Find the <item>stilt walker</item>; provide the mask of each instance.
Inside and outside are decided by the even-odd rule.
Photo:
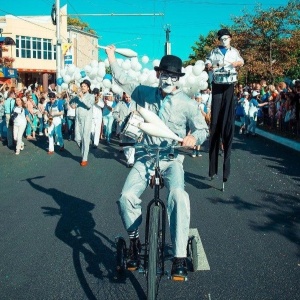
[[[234,107],[234,85],[237,81],[237,73],[236,68],[241,67],[244,63],[243,59],[236,48],[230,46],[230,43],[232,36],[228,29],[220,29],[217,34],[220,45],[210,52],[205,63],[210,73],[212,80],[212,102],[211,113],[210,136],[209,161],[209,175],[212,180],[218,172],[218,162],[220,143],[222,142],[224,150],[223,173],[223,183],[222,190],[224,190],[225,182],[227,181],[230,174],[230,164],[231,150],[234,132],[234,122],[235,118]]]

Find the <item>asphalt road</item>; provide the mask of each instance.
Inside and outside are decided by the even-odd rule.
[[[79,299],[145,299],[146,281],[142,274],[128,272],[122,280],[115,277],[115,250],[114,237],[120,234],[126,236],[118,212],[116,203],[128,171],[122,153],[119,153],[116,140],[111,147],[101,144],[98,149],[90,151],[88,168],[80,168],[80,151],[74,142],[65,142],[66,151],[50,156],[46,153],[47,141],[42,137],[36,142],[25,142],[25,149],[18,157],[4,145],[0,147],[0,299]],[[300,299],[299,287],[300,277],[300,211],[299,207],[300,163],[300,154],[261,137],[249,138],[236,134],[232,156],[232,173],[224,192],[220,192],[222,175],[213,181],[208,181],[208,153],[204,145],[202,158],[192,158],[186,154],[185,164],[186,188],[191,198],[191,228],[198,229],[210,269],[189,273],[189,281],[182,283],[173,282],[164,275],[159,290],[159,299],[206,299],[210,300],[247,299]],[[150,188],[142,195],[144,208],[153,193]],[[163,189],[162,196],[167,193]]]

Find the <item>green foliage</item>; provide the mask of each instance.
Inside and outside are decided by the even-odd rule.
[[[82,22],[79,18],[75,18],[69,17],[67,19],[67,23],[68,25],[76,27],[81,30],[95,35],[98,34],[94,30],[90,28],[88,23]]]
[[[292,78],[299,78],[300,70],[300,32],[299,34],[300,20],[299,16],[300,8],[300,0],[293,0],[288,2],[286,6],[282,6],[275,8],[273,7],[267,10],[262,10],[260,5],[255,6],[254,12],[243,11],[243,15],[238,17],[233,17],[234,24],[231,27],[227,26],[220,26],[229,28],[233,36],[232,45],[238,49],[245,61],[244,67],[240,69],[240,74],[239,79],[243,79],[244,83],[265,78],[272,84],[278,78],[288,76]],[[198,40],[192,48],[194,53],[189,56],[189,60],[184,64],[193,64],[198,60],[204,60],[209,51],[218,44],[216,37],[216,31],[211,31],[206,37],[200,35]]]

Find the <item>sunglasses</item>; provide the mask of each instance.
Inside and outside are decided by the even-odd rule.
[[[174,82],[178,81],[179,78],[178,75],[173,74],[164,72],[160,74],[160,78],[163,80],[168,80],[168,78],[171,78],[171,81]]]

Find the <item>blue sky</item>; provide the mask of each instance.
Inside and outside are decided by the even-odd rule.
[[[170,24],[170,31],[171,53],[178,56],[183,60],[187,60],[192,51],[192,47],[198,39],[199,35],[205,35],[211,30],[218,30],[221,24],[228,25],[232,24],[231,17],[242,15],[245,9],[251,13],[256,5],[259,3],[264,10],[271,6],[275,7],[287,5],[287,1],[279,0],[250,1],[240,0],[216,0],[203,1],[189,0],[158,0],[154,1],[146,0],[141,1],[121,0],[60,0],[61,6],[68,4],[68,13],[89,24],[91,28],[95,30],[99,36],[99,44],[103,45],[114,44],[120,48],[130,48],[137,52],[140,57],[147,55],[152,62],[155,59],[160,59],[164,54],[164,47],[166,36],[165,25]],[[7,5],[0,7],[0,16],[7,14],[11,14],[17,16],[50,15],[52,4],[56,2],[53,0],[36,0],[26,1],[16,0],[13,5]],[[162,13],[163,16],[85,16],[80,14],[97,14],[155,14]],[[105,60],[106,56],[104,50],[100,50],[100,58]],[[17,2],[21,2],[19,6]]]

